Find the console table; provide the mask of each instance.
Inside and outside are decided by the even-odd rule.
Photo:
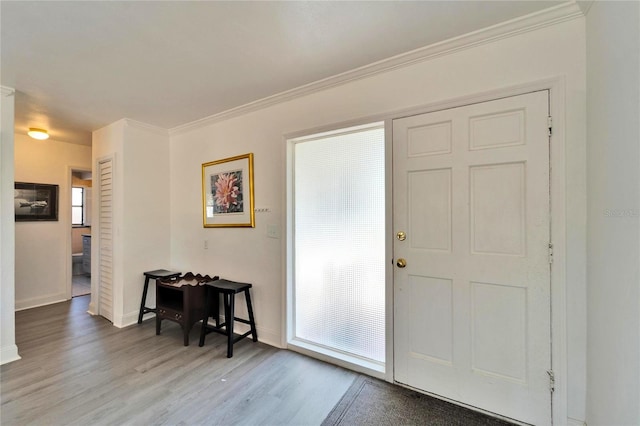
[[[182,327],[184,339],[184,346],[189,346],[189,333],[195,323],[201,320],[204,314],[205,298],[206,293],[204,283],[220,279],[218,276],[212,278],[207,275],[203,276],[196,274],[188,273],[183,276],[176,279],[168,280],[156,279],[156,335],[160,335],[161,323],[164,319],[173,321],[179,323]]]

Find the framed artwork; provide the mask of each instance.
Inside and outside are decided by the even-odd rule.
[[[58,201],[59,185],[15,182],[14,200],[15,212],[15,221],[58,221]]]
[[[255,227],[253,173],[253,153],[246,154],[202,164],[202,183],[203,227]]]

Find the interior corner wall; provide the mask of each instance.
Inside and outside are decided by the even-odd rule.
[[[120,162],[123,153],[124,131],[126,124],[125,120],[120,120],[97,130],[92,133],[92,170],[93,180],[92,213],[91,276],[91,299],[88,311],[94,314],[100,314],[99,308],[100,252],[101,239],[100,234],[100,177],[98,162],[108,158],[112,158],[112,188],[113,192],[112,201],[113,220],[112,227],[112,263],[113,309],[112,318],[117,311],[122,316],[122,291],[120,283],[122,282],[122,254],[123,178],[122,166]]]
[[[169,168],[169,139],[167,131],[124,119],[93,132],[93,156],[94,176],[97,176],[97,162],[107,157],[113,158],[113,302],[113,322],[115,326],[122,327],[136,323],[144,280],[143,272],[155,269],[170,269],[170,249]],[[99,273],[99,255],[100,237],[98,232],[94,232],[92,246],[92,294],[98,294],[93,289],[97,285]],[[93,196],[93,221],[95,230],[99,228],[99,183],[95,181]],[[155,306],[155,291],[152,284],[147,299],[147,306]],[[90,312],[98,313],[98,300],[91,300]]]
[[[16,222],[15,227],[15,307],[19,310],[66,300],[70,297],[71,281],[71,269],[70,243],[71,217],[70,180],[69,167],[91,168],[91,147],[52,140],[39,141],[22,134],[15,134],[15,181],[59,185],[58,202],[58,221]]]
[[[0,85],[0,365],[20,359],[15,340],[15,233],[14,208],[14,90]]]
[[[587,14],[588,195],[588,351],[587,424],[591,425],[640,425],[640,2],[601,2],[595,1]]]
[[[143,272],[158,269],[171,269],[170,254],[169,149],[169,139],[167,130],[151,128],[127,119],[124,144],[124,199],[123,234],[126,238],[123,242],[123,314],[120,326],[126,326],[137,321],[144,280]],[[147,306],[155,306],[155,287],[152,280],[147,297]]]
[[[254,308],[260,340],[281,347],[285,311],[285,245],[282,239],[268,238],[268,225],[276,225],[284,238],[286,220],[285,196],[286,170],[285,135],[360,120],[364,117],[371,117],[521,84],[557,77],[565,77],[566,101],[565,105],[567,248],[566,292],[569,301],[567,321],[568,335],[568,417],[579,420],[584,419],[585,408],[586,288],[586,188],[585,105],[586,91],[584,19],[580,18],[484,44],[347,83],[239,116],[188,130],[173,131],[170,143],[171,173],[171,258],[173,266],[181,270],[220,275],[229,279],[253,283]],[[255,155],[255,199],[257,208],[270,210],[256,213],[256,228],[202,228],[201,164],[249,152]]]

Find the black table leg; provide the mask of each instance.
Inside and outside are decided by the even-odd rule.
[[[235,304],[235,294],[224,294],[225,308],[225,319],[227,335],[228,339],[227,358],[231,358],[233,355],[234,326]]]
[[[206,297],[206,312],[200,336],[200,346],[204,345],[205,336],[210,332],[216,332],[225,335],[227,340],[227,358],[233,357],[233,344],[251,334],[254,342],[258,342],[253,309],[251,302],[249,290],[252,286],[250,283],[241,283],[224,280],[213,280],[206,283],[208,293]],[[235,295],[244,291],[248,311],[249,319],[239,318],[235,318]],[[250,331],[235,336],[234,331],[234,325],[236,320],[250,325]],[[225,321],[220,321],[220,295],[223,298],[222,303],[224,311]],[[215,326],[206,324],[212,314],[215,318]]]
[[[182,324],[183,331],[184,337],[184,346],[189,346],[189,326],[186,324]]]
[[[220,297],[219,299],[220,294],[218,290],[212,289],[213,297],[213,316],[215,319],[216,328],[220,328]]]
[[[205,287],[205,299],[204,314],[202,322],[202,325],[200,333],[199,346],[200,347],[204,346],[205,338],[207,332],[208,320],[210,316],[211,300],[210,302],[211,294],[211,290],[207,287]]]
[[[249,289],[247,288],[244,292],[246,301],[249,319],[250,326],[252,335],[253,335],[253,342],[257,342],[258,341],[257,336],[257,331],[255,325],[254,317],[253,312],[250,295],[249,293]]]
[[[143,314],[145,313],[145,308],[147,292],[148,292],[149,277],[145,275],[145,279],[142,298],[140,306],[139,314],[138,319],[138,324],[142,323]]]

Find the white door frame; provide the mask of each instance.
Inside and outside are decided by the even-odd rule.
[[[566,84],[563,75],[469,95],[387,113],[369,116],[334,124],[284,134],[284,141],[307,134],[318,133],[375,121],[384,121],[386,131],[385,142],[387,175],[386,179],[387,249],[386,322],[386,358],[385,373],[379,377],[394,384],[393,344],[394,288],[392,260],[393,256],[392,137],[392,121],[399,118],[416,115],[543,90],[549,90],[550,113],[553,118],[553,134],[551,138],[550,153],[551,238],[554,248],[554,259],[551,271],[551,321],[552,337],[551,346],[552,366],[555,376],[555,390],[552,396],[552,419],[555,424],[566,424],[568,420],[567,353],[566,262],[566,194],[565,117],[566,101],[565,92]],[[288,284],[291,274],[287,249],[293,231],[285,226],[287,238],[283,238],[283,269],[288,277],[282,288],[283,300],[288,301],[291,297]],[[285,307],[282,323],[282,347],[287,347],[287,324],[289,316]],[[290,171],[285,169],[283,184],[288,190],[291,179]],[[291,156],[290,147],[284,142],[283,147],[283,156],[289,161]],[[360,370],[350,365],[344,365],[337,360],[325,359],[325,361]],[[286,198],[283,202],[287,217],[291,217]]]
[[[553,246],[553,262],[551,270],[551,330],[552,339],[551,343],[552,367],[555,377],[555,390],[552,396],[552,419],[555,424],[565,424],[567,420],[567,401],[568,396],[567,383],[566,272],[566,209],[565,204],[566,196],[565,119],[565,84],[564,77],[557,77],[485,92],[453,99],[397,112],[385,117],[385,127],[390,130],[394,119],[421,114],[509,97],[542,90],[549,90],[550,113],[553,118],[553,131],[550,144],[550,155],[551,239]],[[386,380],[394,383],[393,348],[394,341],[393,332],[393,319],[394,307],[393,293],[394,283],[392,279],[387,283],[387,341]],[[391,132],[387,131],[386,147],[390,148],[392,144]]]

